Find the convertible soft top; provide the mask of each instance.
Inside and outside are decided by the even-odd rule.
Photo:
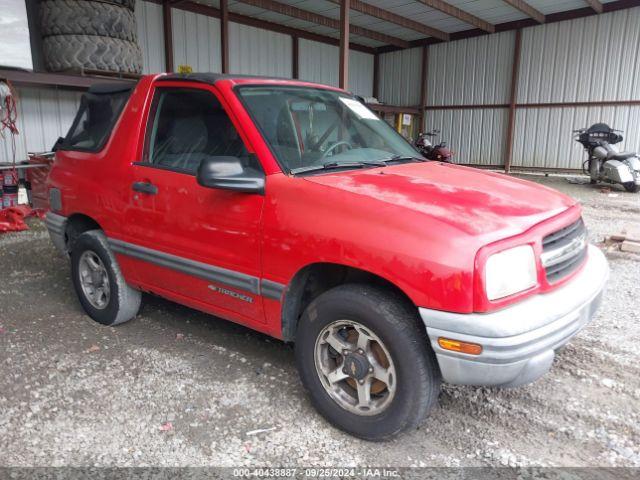
[[[191,81],[203,83],[212,84],[222,80],[237,79],[275,80],[273,79],[292,80],[284,78],[264,76],[255,75],[235,74],[203,73],[188,73],[184,74],[176,73],[171,73],[157,78],[157,81]]]

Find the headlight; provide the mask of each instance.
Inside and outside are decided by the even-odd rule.
[[[528,245],[523,245],[496,253],[492,255],[487,259],[485,267],[485,285],[487,298],[490,300],[495,300],[529,289],[537,284],[537,275],[535,257],[534,252],[532,247]]]

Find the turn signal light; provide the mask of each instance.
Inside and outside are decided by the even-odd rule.
[[[474,355],[478,355],[482,353],[482,346],[477,344],[464,342],[456,340],[441,337],[437,340],[440,347],[446,350],[469,354]]]

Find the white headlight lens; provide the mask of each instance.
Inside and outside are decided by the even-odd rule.
[[[537,281],[537,276],[535,258],[534,252],[532,247],[528,245],[523,245],[496,253],[490,256],[487,260],[485,268],[485,282],[487,298],[490,300],[496,300],[528,289],[536,285]]]

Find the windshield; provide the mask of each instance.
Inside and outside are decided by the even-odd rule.
[[[387,124],[356,99],[340,92],[311,88],[279,86],[246,86],[238,89],[238,93],[284,170],[293,173],[313,171],[327,165],[353,168],[357,166],[381,164],[381,162],[403,158],[410,159],[421,156],[410,144]]]

